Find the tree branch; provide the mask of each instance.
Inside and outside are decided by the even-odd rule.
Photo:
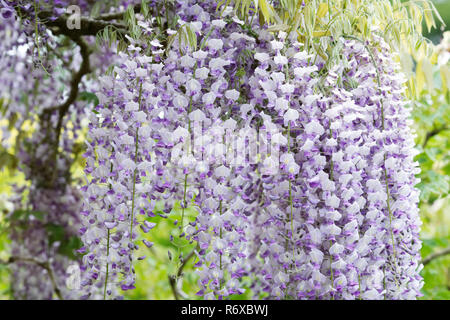
[[[24,257],[12,256],[6,261],[4,261],[0,260],[0,264],[6,265],[8,264],[12,264],[17,262],[30,263],[34,264],[46,270],[52,283],[53,288],[55,293],[60,300],[63,300],[62,294],[56,283],[56,278],[52,269],[49,263],[47,262],[43,262],[30,257]]]
[[[38,14],[41,23],[51,28],[57,28],[59,33],[63,34],[67,36],[72,39],[78,38],[82,36],[95,36],[100,31],[109,26],[112,26],[119,30],[123,32],[127,32],[127,26],[124,24],[110,21],[106,21],[97,19],[93,19],[89,17],[80,17],[80,28],[70,29],[68,28],[67,23],[69,18],[65,15],[60,16],[53,20],[49,19],[52,17],[53,13],[49,11],[40,11]]]
[[[448,255],[450,254],[450,247],[447,248],[442,250],[431,254],[427,256],[427,257],[422,260],[422,263],[424,266],[428,264],[435,259],[443,256]]]
[[[428,132],[427,133],[424,141],[422,145],[423,148],[425,148],[430,139],[436,135],[437,135],[443,131],[450,129],[446,126],[443,126],[439,128],[434,128],[432,131]]]
[[[100,16],[95,17],[95,20],[109,21],[114,20],[122,20],[125,13],[125,11],[119,11],[121,12],[116,12],[99,15]],[[134,12],[137,13],[141,10],[141,4],[136,4],[138,5],[134,5]]]
[[[80,37],[76,37],[72,39],[80,48],[80,53],[82,57],[82,62],[80,67],[78,71],[72,75],[72,78],[70,83],[71,87],[68,97],[62,104],[45,109],[44,112],[51,112],[59,110],[60,116],[65,114],[70,106],[76,99],[78,95],[79,88],[79,84],[83,76],[91,72],[90,63],[89,59],[91,51],[89,47],[85,41]]]
[[[185,267],[188,261],[194,256],[195,252],[197,249],[197,247],[191,251],[185,259],[183,259],[182,263],[178,269],[176,273],[176,275],[169,275],[168,277],[171,288],[171,289],[176,300],[179,300],[179,296],[182,294],[178,291],[177,284],[177,283],[179,279],[182,275],[183,270]]]

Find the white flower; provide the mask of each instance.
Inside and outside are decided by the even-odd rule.
[[[202,22],[200,21],[192,21],[194,22],[190,22],[189,25],[192,31],[196,33],[201,33],[202,27]]]
[[[207,51],[199,50],[194,52],[192,53],[194,54],[192,54],[195,59],[202,60],[206,58],[208,54],[208,52]]]
[[[189,56],[185,55],[186,56],[181,57],[180,62],[181,60],[181,66],[187,68],[192,68],[195,64],[195,59]]]
[[[278,40],[273,40],[269,43],[271,43],[272,48],[274,51],[279,50],[281,50],[284,46],[283,42],[277,41]]]
[[[147,76],[147,70],[146,70],[142,68],[139,68],[135,70],[136,77],[141,78],[143,78]]]
[[[290,174],[294,174],[294,175],[298,174],[300,168],[298,164],[294,162],[290,162],[288,166],[288,170],[287,170]]]
[[[279,65],[286,65],[288,63],[288,59],[286,57],[279,54],[277,54],[274,58],[274,62]]]
[[[218,177],[226,177],[230,175],[230,169],[222,165],[222,166],[219,167],[215,169],[214,174]]]
[[[138,111],[139,107],[139,104],[133,101],[129,101],[125,106],[125,111]]]
[[[366,185],[369,191],[374,192],[382,191],[383,189],[383,188],[379,180],[372,179],[368,179],[370,180],[367,180]]]
[[[173,133],[172,137],[173,141],[177,141],[181,138],[179,137],[185,138],[189,136],[189,132],[186,128],[180,127],[178,127]]]
[[[340,255],[344,250],[344,246],[336,242],[330,247],[329,252],[333,255]]]
[[[244,23],[245,22],[241,20],[237,17],[235,16],[231,19],[238,24],[243,25]]]
[[[162,43],[161,45],[159,41],[159,40],[155,38],[156,39],[153,39],[150,43],[152,46],[157,47],[163,47]]]
[[[152,93],[155,88],[155,84],[148,82],[144,82],[142,88],[150,93]]]
[[[223,47],[223,41],[220,39],[210,39],[206,42],[208,43],[208,47],[213,49],[216,50],[221,50]]]
[[[286,99],[282,98],[277,98],[275,104],[275,109],[278,110],[287,110],[289,107],[289,103]]]
[[[312,263],[320,264],[322,262],[324,254],[322,252],[315,248],[312,248],[310,253],[309,255]]]
[[[327,197],[325,201],[325,204],[330,207],[335,208],[339,207],[340,200],[339,199],[336,195],[333,194],[331,197]]]
[[[197,93],[201,90],[201,86],[200,81],[199,83],[196,79],[192,79],[187,82],[187,91],[193,94]]]
[[[285,112],[284,117],[284,125],[287,126],[288,122],[297,120],[299,117],[299,112],[297,110],[289,108],[288,111]]]
[[[314,56],[312,55],[308,55],[306,51],[299,51],[301,52],[297,52],[294,56],[294,60],[295,59],[302,61],[306,60],[308,58]]]
[[[271,74],[271,78],[274,79],[272,80],[278,83],[281,83],[285,81],[285,74],[282,72],[274,72]]]
[[[213,104],[216,98],[216,94],[213,92],[208,92],[202,96],[202,100],[205,105],[208,105]]]
[[[135,95],[126,88],[123,88],[121,91],[123,95],[126,100],[133,100],[134,96]]]
[[[312,140],[308,139],[307,139],[301,148],[301,150],[306,151],[311,151],[314,146],[314,142]]]
[[[180,108],[185,109],[188,105],[189,101],[188,100],[185,96],[179,95],[177,95],[173,100],[173,104],[176,108]]]
[[[305,132],[309,135],[317,135],[319,136],[323,134],[324,133],[324,129],[320,123],[318,121],[314,120],[305,125]]]
[[[205,115],[201,110],[197,109],[189,114],[189,116],[190,120],[195,121],[201,121],[199,122],[206,120],[206,116]]]
[[[235,101],[239,98],[240,92],[234,89],[230,89],[232,90],[227,90],[225,93],[225,97],[231,100]]]
[[[351,214],[355,214],[359,212],[360,210],[360,208],[357,202],[354,202],[351,206],[347,208],[347,213]]]
[[[209,63],[209,67],[211,70],[215,70],[220,69],[230,64],[230,61],[222,59],[223,58],[212,58]]]
[[[280,161],[286,165],[288,165],[293,162],[295,162],[295,161],[292,154],[290,153],[286,153],[282,155],[281,154]]]
[[[386,169],[395,169],[396,167],[396,159],[392,157],[390,157],[385,160],[385,165]]]
[[[268,54],[264,52],[258,52],[260,53],[255,53],[254,58],[260,62],[262,63],[266,61],[270,58]]]
[[[295,86],[291,84],[285,83],[287,84],[282,85],[281,87],[281,91],[286,94],[289,94],[294,92],[295,88]]]
[[[142,111],[137,111],[139,112],[135,112],[133,116],[136,121],[143,123],[147,121],[147,117],[146,113]]]
[[[216,19],[211,22],[212,25],[220,29],[222,29],[226,26],[226,22],[224,20],[220,19]]]
[[[200,67],[202,68],[198,68],[195,72],[195,77],[198,79],[203,80],[207,79],[209,73],[209,69],[205,67]]]
[[[128,71],[129,72],[133,72],[137,68],[137,64],[136,62],[131,60],[128,60],[124,63],[126,67],[127,72]]]
[[[132,170],[134,170],[136,166],[135,162],[128,158],[127,158],[121,162],[121,166],[125,169]]]

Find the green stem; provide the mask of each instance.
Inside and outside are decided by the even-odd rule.
[[[166,21],[168,29],[170,27],[169,20],[169,15],[168,11],[169,11],[168,9],[166,0],[164,0],[164,5],[165,9]]]
[[[330,267],[331,285],[333,291],[334,289],[334,272],[332,267],[333,259],[332,254],[330,254]],[[330,164],[330,180],[334,180],[334,164],[331,155]],[[330,140],[333,136],[331,126],[331,122],[330,120],[330,125],[329,134]],[[332,245],[332,242],[330,239],[330,249]],[[334,300],[334,295],[332,295],[332,300]]]
[[[107,285],[109,278],[109,260],[108,262],[109,257],[110,237],[110,229],[108,229],[107,234],[107,242],[106,249],[107,247],[106,260],[106,272],[105,279],[104,290],[103,299],[106,300],[106,295]],[[113,169],[113,164],[111,161],[110,168],[110,173],[112,173]],[[112,188],[112,186],[110,183],[109,185],[109,190],[113,189]],[[111,151],[112,155],[114,152],[114,146]]]
[[[359,295],[359,300],[362,300],[361,293],[362,293],[361,288],[361,279],[359,273],[358,275],[358,279]]]
[[[131,214],[130,233],[130,241],[133,241],[132,237],[133,233],[134,216],[135,198],[136,182],[137,168],[134,169],[133,177],[132,198]],[[139,127],[136,128],[135,141],[135,164],[137,165],[138,158],[139,132]],[[141,109],[142,89],[142,82],[140,82],[139,95],[138,102],[139,106],[139,110]],[[138,82],[140,81],[138,78]]]
[[[383,266],[383,280],[384,296],[384,300],[386,300],[386,279],[385,270],[385,266]]]
[[[186,203],[187,186],[188,174],[185,174],[184,183],[184,192],[183,197],[182,214],[180,226],[182,231],[184,227],[184,218],[185,208],[187,204]]]
[[[290,216],[291,236],[293,248],[293,259],[296,259],[294,258],[295,254],[294,237],[293,215],[293,210],[292,191],[292,183],[290,178],[289,181],[289,198]],[[288,153],[290,153],[290,128],[291,126],[289,122],[288,127]]]
[[[330,255],[330,270],[331,286],[333,292],[334,290],[334,272],[332,266],[333,261],[333,257],[331,253]],[[333,294],[331,297],[332,300],[334,300],[334,291]],[[330,239],[330,249],[332,245],[332,242]]]
[[[182,213],[181,222],[180,226],[182,231],[184,227],[183,222],[184,222],[185,208],[187,204],[186,201],[187,186],[188,174],[185,174],[184,183],[184,189],[183,200]],[[189,117],[189,115],[192,111],[192,104],[193,100],[191,95],[189,102],[189,106],[187,118],[188,118],[188,127],[189,137],[191,134],[191,121]],[[200,51],[206,44],[206,42],[209,37],[215,29],[213,26],[203,40],[200,46]],[[192,76],[194,80],[195,78],[195,72],[198,66],[197,60],[193,68],[193,72]],[[190,152],[189,148],[188,150],[188,154]]]
[[[40,51],[39,48],[39,43],[38,24],[38,15],[37,2],[39,1],[34,1],[35,22],[35,43],[38,55],[39,61],[39,63],[47,75],[49,75],[49,74],[43,64],[42,64]]]
[[[220,254],[219,259],[219,267],[222,272],[222,254]],[[221,216],[222,214],[222,200],[220,200],[219,207],[219,212]],[[223,273],[222,275],[222,279],[220,279],[220,289],[222,289],[223,279]],[[221,240],[222,238],[222,227],[220,227],[220,232],[219,236]]]
[[[108,229],[107,234],[107,255],[106,270],[106,274],[104,288],[103,299],[106,300],[106,296],[107,286],[109,275],[109,264],[108,260],[109,256],[109,251],[110,233],[110,229]]]

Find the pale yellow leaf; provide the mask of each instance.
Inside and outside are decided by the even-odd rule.
[[[448,65],[442,65],[440,68],[441,79],[442,83],[442,92],[444,96],[446,95],[448,90],[450,87],[450,69]]]
[[[425,76],[422,70],[422,60],[418,62],[416,67],[415,88],[417,90],[415,90],[417,94],[420,94],[425,85],[426,80],[425,77]]]
[[[329,36],[330,34],[330,32],[328,31],[322,30],[318,30],[320,31],[314,31],[313,33],[313,37],[320,37]]]
[[[271,17],[269,9],[269,4],[265,1],[267,0],[259,0],[259,4],[260,10],[263,15],[265,22],[269,22]]]
[[[433,12],[431,8],[427,2],[424,2],[424,16],[426,24],[429,33],[431,30],[431,28],[436,26],[435,23],[433,16]]]
[[[321,3],[318,8],[317,13],[317,18],[320,19],[324,17],[327,13],[328,11],[328,5],[325,3]]]

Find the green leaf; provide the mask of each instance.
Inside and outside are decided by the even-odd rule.
[[[11,220],[17,220],[15,221],[22,220],[29,220],[31,215],[32,217],[40,221],[43,221],[46,214],[46,212],[39,211],[25,210],[23,209],[19,209],[14,211],[10,217]]]
[[[63,240],[60,245],[58,251],[61,254],[73,260],[77,259],[78,254],[76,252],[77,249],[81,248],[83,244],[79,237],[73,236],[67,240]]]
[[[65,231],[63,227],[62,226],[51,223],[46,225],[46,229],[48,236],[48,238],[50,245],[56,242],[62,242],[64,239],[65,235]]]
[[[84,91],[79,93],[79,100],[86,101],[89,103],[93,103],[94,106],[96,106],[99,104],[99,100],[95,93]]]
[[[5,150],[2,150],[2,148],[0,148],[0,169],[7,168],[12,169],[16,169],[18,164],[18,161],[16,157]]]

